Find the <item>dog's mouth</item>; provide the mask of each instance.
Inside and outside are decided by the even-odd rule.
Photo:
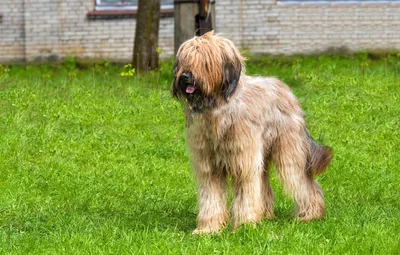
[[[195,84],[190,84],[186,86],[186,90],[185,90],[187,94],[193,94],[195,92],[196,88]]]
[[[195,81],[194,81],[192,73],[188,72],[186,72],[182,74],[179,80],[179,84],[182,89],[187,93],[185,94],[192,94],[195,92],[196,88]]]
[[[191,72],[185,72],[181,74],[178,80],[178,90],[180,93],[186,100],[192,112],[201,112],[206,109],[212,108],[214,104],[214,97],[204,95],[201,90],[193,76]]]

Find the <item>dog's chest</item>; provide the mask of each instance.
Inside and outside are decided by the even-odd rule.
[[[204,119],[199,119],[195,129],[201,133],[202,135],[201,139],[213,153],[218,158],[229,158],[242,153],[246,148],[254,143],[258,132],[246,122],[234,121],[235,118],[225,115],[219,115],[212,118]]]

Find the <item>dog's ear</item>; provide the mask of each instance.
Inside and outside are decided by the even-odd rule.
[[[177,76],[176,78],[177,72],[178,61],[177,58],[174,64],[173,71],[174,76],[172,90],[172,96],[176,98],[178,98],[178,91]]]
[[[236,65],[230,61],[227,61],[224,66],[223,74],[222,89],[223,95],[226,101],[228,101],[229,96],[232,95],[236,88],[238,84],[242,69],[242,67],[240,63],[236,64]]]

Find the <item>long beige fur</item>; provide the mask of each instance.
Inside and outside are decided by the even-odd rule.
[[[184,103],[186,119],[186,134],[191,163],[197,180],[199,208],[198,223],[194,233],[211,233],[220,231],[227,223],[229,216],[227,205],[227,175],[233,176],[234,198],[232,209],[232,224],[234,229],[244,223],[258,223],[265,215],[268,219],[274,217],[273,206],[274,195],[269,182],[269,167],[274,163],[287,193],[293,197],[296,206],[295,217],[302,221],[323,218],[325,209],[323,193],[318,183],[313,179],[313,175],[323,173],[332,159],[332,150],[328,147],[317,145],[308,134],[300,105],[290,89],[278,79],[263,77],[252,77],[245,75],[244,58],[231,41],[210,31],[203,36],[193,38],[182,44],[177,53],[174,71],[175,78],[173,88],[174,95]],[[185,73],[191,73],[194,79],[193,84],[198,94],[188,95],[185,91],[184,85],[180,84],[180,77]]]

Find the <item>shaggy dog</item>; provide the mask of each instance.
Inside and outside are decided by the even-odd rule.
[[[285,189],[293,198],[296,206],[295,215],[298,220],[305,221],[322,218],[324,214],[323,192],[312,176],[322,173],[328,166],[332,157],[332,150],[328,147],[317,145],[308,134],[300,105],[290,89],[278,79],[263,77],[252,77],[245,75],[244,58],[231,41],[210,31],[202,36],[193,38],[183,43],[177,52],[174,70],[173,96],[184,103],[186,122],[186,133],[191,162],[198,184],[199,213],[197,227],[193,232],[198,234],[217,232],[223,228],[228,220],[227,197],[227,176],[231,175],[234,189],[234,199],[232,209],[232,224],[234,229],[245,223],[258,223],[264,214],[267,218],[273,218],[273,194],[269,181],[269,168],[274,162]]]

